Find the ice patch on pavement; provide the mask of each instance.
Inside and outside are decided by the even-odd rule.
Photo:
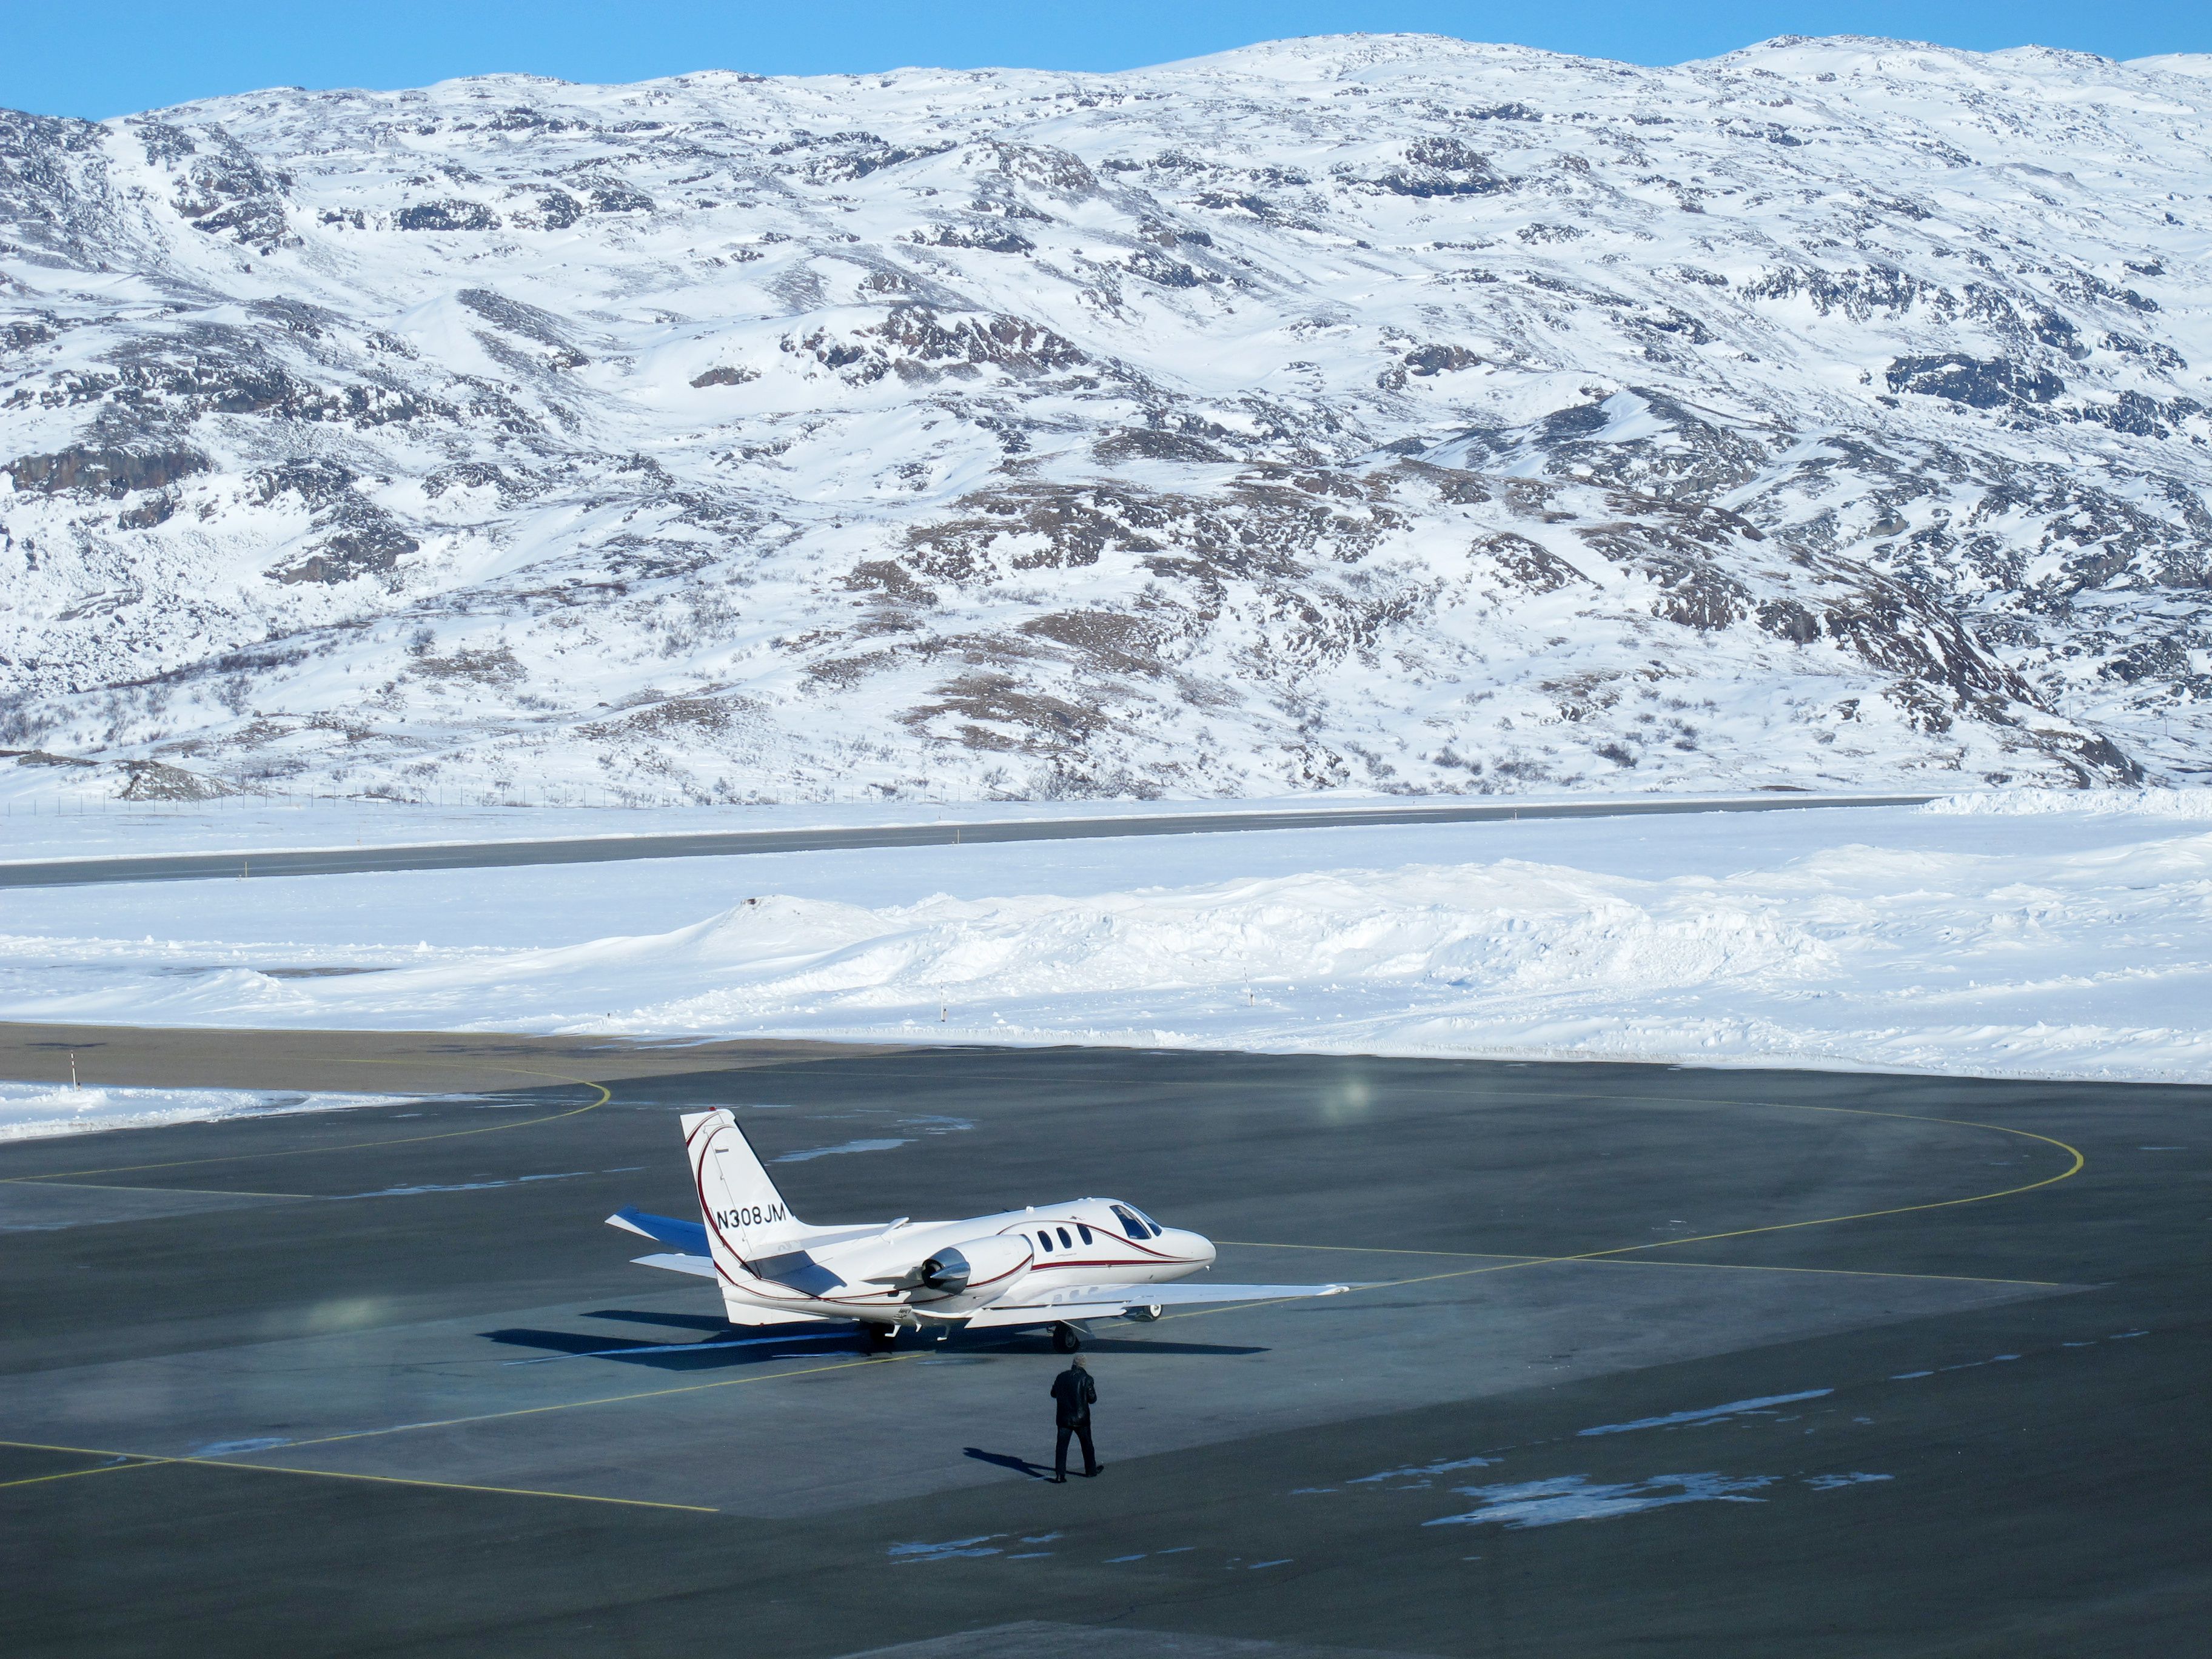
[[[362,1193],[329,1195],[326,1202],[491,1189],[539,1182],[568,1179],[611,1171],[589,1170],[586,1171],[552,1173],[504,1178],[489,1178],[461,1183],[404,1185]]]
[[[1395,1480],[1416,1480],[1468,1468],[1487,1467],[1498,1460],[1480,1456],[1442,1461],[1419,1466],[1410,1466],[1352,1479],[1344,1483],[1347,1485],[1370,1484]]]
[[[991,1540],[1005,1535],[994,1534],[938,1543],[900,1543],[890,1546],[886,1553],[891,1560],[898,1562],[930,1561],[994,1556],[1003,1553],[1000,1548],[990,1547]]]
[[[1584,1474],[1457,1490],[1479,1500],[1482,1507],[1470,1512],[1431,1519],[1425,1526],[1496,1523],[1516,1529],[1553,1525],[1573,1521],[1607,1519],[1681,1504],[1711,1501],[1748,1503],[1765,1501],[1745,1495],[1774,1484],[1778,1476],[1729,1476],[1711,1472],[1659,1475],[1635,1483],[1593,1484]]]
[[[1599,1425],[1577,1431],[1583,1437],[1711,1422],[1741,1414],[1765,1412],[1779,1406],[1824,1397],[1832,1393],[1832,1389],[1825,1388],[1779,1395],[1753,1398],[1709,1407],[1692,1409],[1618,1424]]]
[[[1895,1478],[1890,1474],[1854,1472],[1805,1477],[1804,1484],[1818,1491],[1829,1491],[1856,1485],[1887,1481]]]
[[[253,1115],[343,1109],[404,1103],[416,1097],[291,1091],[99,1086],[70,1087],[49,1084],[0,1082],[0,1141],[11,1141],[117,1128],[143,1127]]]
[[[889,1150],[912,1143],[910,1139],[860,1139],[833,1146],[796,1151],[781,1155],[770,1161],[780,1164],[810,1161],[822,1157]]]

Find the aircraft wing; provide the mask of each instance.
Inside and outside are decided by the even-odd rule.
[[[1197,1305],[1217,1303],[1316,1297],[1340,1294],[1364,1286],[1346,1283],[1319,1285],[1240,1285],[1198,1281],[1164,1284],[1083,1287],[1077,1293],[1086,1300],[1117,1299],[1127,1305]]]
[[[971,1329],[1112,1317],[1126,1313],[1130,1307],[1203,1305],[1210,1304],[1304,1298],[1339,1294],[1363,1286],[1352,1284],[1307,1285],[1237,1285],[1223,1283],[1185,1282],[1167,1284],[1102,1285],[1070,1286],[1024,1297],[1017,1304],[993,1304],[967,1321]]]
[[[715,1270],[710,1257],[680,1254],[655,1254],[632,1259],[635,1265],[643,1265],[708,1278],[715,1277]]]

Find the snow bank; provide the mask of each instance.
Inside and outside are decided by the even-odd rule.
[[[0,978],[0,1018],[141,1023],[1104,1043],[1218,1048],[1668,1060],[2186,1081],[2212,1081],[2212,832],[2157,811],[2094,826],[2056,817],[1986,832],[1903,810],[1783,826],[1705,826],[1700,856],[1686,861],[1672,825],[1520,826],[1510,844],[1518,856],[1324,868],[1166,886],[1141,882],[1222,854],[1176,839],[1084,854],[1123,884],[995,893],[978,885],[1050,869],[994,850],[970,867],[970,892],[866,904],[788,893],[738,902],[669,930],[515,950],[444,949],[428,960],[343,975],[272,976],[228,957],[196,975],[94,939],[35,941],[71,967]],[[1371,831],[1299,843],[1323,856],[1407,845]]]
[[[1918,810],[1936,816],[2035,816],[2056,814],[2118,813],[2162,818],[2212,819],[2212,789],[2148,789],[2136,790],[2100,789],[2068,790],[2025,789],[1970,793],[1945,797],[1924,805]]]
[[[396,1103],[398,1097],[204,1089],[70,1087],[43,1084],[0,1083],[0,1142],[121,1127],[140,1127],[270,1112],[317,1111]]]

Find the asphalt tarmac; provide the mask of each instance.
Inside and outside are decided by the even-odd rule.
[[[0,1528],[10,1564],[0,1645],[8,1655],[654,1653],[1301,1659],[1334,1655],[2081,1655],[2192,1651],[2212,1611],[2206,1563],[2208,1091],[1789,1073],[1063,1050],[874,1052],[392,1038],[50,1031],[0,1031],[0,1070],[51,1078],[49,1040],[72,1042],[89,1077],[171,1062],[171,1081],[358,1088],[363,1044],[389,1043],[410,1087],[515,1091],[0,1146]],[[1350,1296],[1100,1324],[1090,1340],[1103,1474],[1046,1485],[1054,1356],[1041,1335],[993,1333],[870,1356],[842,1335],[727,1330],[707,1285],[629,1264],[644,1243],[598,1224],[623,1202],[682,1214],[688,1193],[674,1114],[737,1106],[799,1214],[823,1221],[970,1213],[1054,1197],[1112,1194],[1218,1240],[1224,1278],[1369,1281]]]
[[[951,845],[1413,824],[1916,805],[1938,798],[1929,794],[1816,796],[1778,793],[1760,797],[1613,799],[1547,803],[1490,802],[1273,810],[773,830],[743,830],[301,849],[123,855],[0,862],[0,889],[143,882],[493,867]]]

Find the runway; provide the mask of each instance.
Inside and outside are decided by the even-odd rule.
[[[1778,794],[1759,797],[1616,799],[1552,803],[1500,801],[1374,807],[1312,808],[772,830],[751,830],[135,855],[0,862],[0,889],[528,866],[1027,842],[1440,823],[1917,805],[1938,798],[1930,794],[1826,796]]]
[[[411,1104],[0,1145],[0,1522],[15,1547],[0,1644],[9,1654],[659,1652],[696,1644],[758,1654],[1230,1656],[2099,1652],[2185,1649],[2212,1607],[2202,1561],[2207,1114],[2212,1091],[1787,1073],[1092,1051],[629,1045],[461,1037],[54,1031],[0,1030],[0,1071],[35,1077],[67,1041],[84,1062],[189,1083],[356,1088],[365,1064],[428,1093]],[[727,1330],[707,1288],[629,1264],[638,1242],[598,1224],[623,1202],[680,1214],[689,1194],[674,1115],[736,1106],[798,1213],[821,1221],[969,1213],[1083,1193],[1118,1195],[1217,1239],[1225,1279],[1367,1280],[1353,1295],[1099,1325],[1091,1340],[1104,1474],[1061,1487],[1039,1482],[1058,1358],[1038,1335],[981,1334],[870,1358],[848,1339]]]

